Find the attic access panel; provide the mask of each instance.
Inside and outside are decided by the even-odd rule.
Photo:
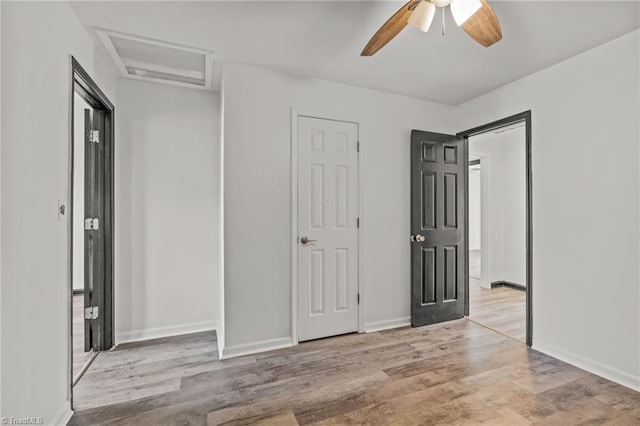
[[[95,30],[123,77],[181,86],[211,90],[213,86],[213,52],[140,37],[101,29]]]

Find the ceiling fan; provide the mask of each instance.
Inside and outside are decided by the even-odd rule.
[[[437,8],[441,8],[444,16],[444,8],[449,6],[455,21],[471,37],[481,45],[488,47],[503,39],[500,24],[491,6],[484,0],[410,0],[391,17],[374,35],[362,51],[361,56],[372,56],[389,42],[409,24],[424,32],[427,32],[433,20]],[[444,20],[443,22],[443,34],[444,32]]]

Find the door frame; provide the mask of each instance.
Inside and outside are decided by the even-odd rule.
[[[526,345],[531,347],[533,342],[533,311],[532,307],[533,279],[533,203],[532,154],[532,116],[531,109],[523,112],[498,120],[466,130],[457,134],[465,138],[465,143],[468,152],[469,137],[473,136],[521,122],[525,122],[525,144],[526,194]],[[467,223],[467,229],[465,233],[465,250],[469,250],[469,241],[468,224],[469,220],[468,203],[469,196],[468,179],[468,156],[467,154],[465,172],[465,195],[467,202],[465,214],[465,219]],[[469,316],[469,266],[467,257],[465,280],[465,315]]]
[[[69,148],[70,146],[69,159],[68,192],[69,206],[73,206],[74,158],[74,143],[84,143],[84,141],[74,141],[74,95],[76,91],[93,107],[105,111],[105,133],[103,141],[105,148],[105,157],[108,162],[105,168],[105,181],[109,186],[104,198],[104,212],[100,225],[104,228],[105,253],[104,290],[102,295],[104,307],[99,315],[98,320],[102,322],[103,333],[99,336],[99,344],[104,350],[114,347],[114,272],[115,246],[114,241],[115,167],[115,107],[87,72],[74,57],[70,55]],[[71,207],[69,221],[68,244],[69,248],[68,253],[69,280],[68,285],[68,366],[70,401],[73,409],[73,308],[72,304],[73,284],[73,229],[74,211]]]
[[[363,216],[363,177],[362,173],[363,167],[360,133],[360,123],[356,120],[335,117],[335,114],[320,113],[291,107],[291,130],[290,141],[291,159],[291,233],[290,237],[291,243],[291,302],[292,310],[291,314],[292,346],[298,345],[299,341],[299,316],[298,291],[299,287],[298,272],[298,172],[298,118],[303,117],[356,124],[357,130],[357,137],[360,148],[358,152],[358,183],[358,215],[360,222],[357,231],[358,251],[357,272],[358,280],[357,285],[359,297],[358,312],[358,333],[364,332],[364,287],[361,282],[363,267],[363,257],[362,252],[364,246],[362,242]]]

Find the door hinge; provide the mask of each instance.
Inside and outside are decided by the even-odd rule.
[[[86,218],[84,222],[84,229],[87,230],[98,230],[99,228],[99,219],[97,218]]]
[[[360,152],[360,141],[357,141],[357,152]]]
[[[358,229],[360,228],[360,218],[357,218],[356,220],[356,224]]]
[[[100,139],[99,134],[100,136],[100,134],[99,130],[90,130],[89,133],[89,141],[93,143],[99,143]]]
[[[97,319],[99,315],[99,307],[97,306],[93,306],[95,307],[91,307],[85,308],[84,313],[84,319],[89,320]]]
[[[360,302],[360,295],[358,292],[357,297],[357,303],[359,306]]]

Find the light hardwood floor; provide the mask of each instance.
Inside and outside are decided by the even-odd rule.
[[[469,318],[506,335],[525,342],[526,338],[526,292],[506,287],[488,289],[481,287],[481,250],[469,250]]]
[[[92,425],[113,424],[142,425],[269,424],[273,425],[322,424],[444,425],[449,424],[523,425],[528,424],[566,425],[581,424],[640,425],[640,394],[535,351],[520,343],[464,319],[428,327],[399,329],[369,334],[354,334],[304,343],[292,348],[218,362],[214,334],[199,334],[125,346],[99,356],[81,382],[84,393],[76,392],[76,411],[70,425]]]
[[[479,280],[470,277],[469,292],[469,318],[477,322],[509,336],[524,342],[526,338],[526,292],[506,287],[500,287],[489,289],[481,287]]]

